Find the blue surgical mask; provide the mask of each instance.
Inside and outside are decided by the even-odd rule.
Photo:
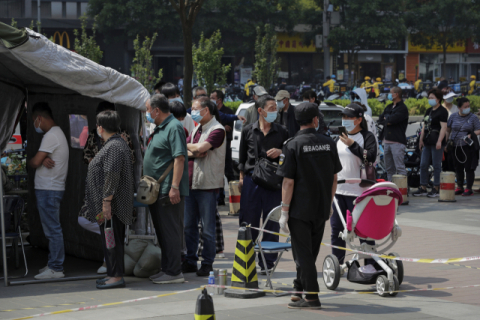
[[[462,114],[466,114],[464,115],[469,114],[471,109],[469,108],[464,109],[462,110]]]
[[[215,100],[210,100],[216,105],[217,105],[217,101]]]
[[[354,102],[361,102],[361,99],[360,98],[356,98],[355,97]]]
[[[155,123],[154,119],[151,117],[151,113],[150,112],[146,112],[146,118],[149,123]]]
[[[200,122],[203,118],[204,117],[200,115],[201,111],[202,110],[192,110],[191,114],[192,118],[195,122],[200,123]]]
[[[354,130],[356,126],[355,127],[354,120],[348,120],[342,119],[342,126],[344,126],[346,128],[347,132],[350,132]]]
[[[388,100],[392,101],[393,99],[393,97],[391,93],[389,93],[387,99],[388,97]]]
[[[277,101],[277,107],[278,111],[281,111],[284,107],[285,106],[283,101]]]
[[[269,123],[271,123],[275,121],[277,117],[278,112],[276,111],[272,111],[274,112],[267,112],[267,117],[265,117],[265,120]]]
[[[180,98],[182,97],[175,97],[177,98],[169,99],[169,102],[178,101],[182,103],[183,104],[184,104],[182,99]]]
[[[37,128],[35,125],[35,121],[34,123],[34,127],[36,132],[40,134],[44,133],[44,132],[40,127],[41,121],[40,119],[39,125]]]
[[[100,133],[99,132],[98,127],[96,130],[98,136],[103,139]]]
[[[437,100],[435,99],[428,99],[429,105],[433,107],[437,105]]]

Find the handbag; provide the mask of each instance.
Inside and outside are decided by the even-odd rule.
[[[361,165],[360,174],[360,178],[364,180],[369,180],[373,182],[374,184],[376,181],[376,172],[372,162],[368,162],[367,157],[367,150],[364,149],[363,154],[363,162]],[[366,187],[371,185],[371,183],[364,182],[360,182],[360,187]]]
[[[107,226],[106,228],[107,222],[104,223],[104,231],[105,235],[106,247],[107,249],[111,249],[115,248],[116,244],[115,243],[114,233],[113,224],[113,219],[111,219],[111,227],[107,228]]]
[[[173,167],[174,163],[172,161],[169,166],[158,180],[146,175],[141,177],[138,188],[137,193],[137,201],[144,204],[150,205],[156,202],[157,200],[161,184],[168,174],[169,174]]]
[[[276,172],[278,168],[278,163],[273,162],[265,158],[259,158],[258,154],[257,139],[255,134],[253,133],[255,157],[255,166],[252,175],[252,180],[258,185],[266,189],[271,190],[280,190],[283,179],[283,177],[277,175]]]

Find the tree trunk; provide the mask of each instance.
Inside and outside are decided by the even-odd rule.
[[[351,87],[353,87],[354,81],[352,74],[352,54],[350,50],[348,51],[347,51],[348,69],[349,74],[348,76],[349,82],[348,86]],[[354,74],[355,76],[355,73]]]
[[[446,71],[446,56],[447,48],[447,44],[444,44],[443,47],[443,69],[442,76],[446,78],[445,79],[447,78]]]
[[[191,27],[187,22],[183,27],[184,51],[184,63],[185,67],[184,82],[184,91],[183,89],[184,96],[183,100],[187,109],[191,107],[192,95],[192,90],[193,66],[193,54],[192,47],[193,43],[192,38],[192,32]]]

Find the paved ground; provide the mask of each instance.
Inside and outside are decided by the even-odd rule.
[[[346,294],[333,294],[326,289],[321,278],[321,266],[324,258],[329,252],[329,248],[322,247],[317,264],[319,271],[319,281],[322,293],[320,297],[324,308],[318,311],[301,311],[287,309],[288,297],[277,297],[269,296],[253,300],[238,300],[214,295],[214,300],[217,319],[315,319],[319,318],[352,319],[479,319],[480,309],[480,288],[400,293],[395,298],[382,298],[375,294],[347,294],[353,292],[373,292],[373,287],[350,283],[343,277],[337,290]],[[417,258],[450,258],[479,255],[480,231],[480,213],[478,209],[480,194],[468,198],[458,197],[456,203],[438,203],[436,199],[420,198],[410,198],[410,205],[401,207],[397,218],[404,232],[393,251],[403,256]],[[188,274],[186,283],[174,285],[153,285],[147,279],[127,278],[127,288],[107,291],[96,290],[94,280],[18,286],[0,289],[0,319],[10,319],[42,313],[121,301],[191,289],[207,283],[207,279]],[[118,304],[97,309],[49,316],[50,319],[169,319],[192,319],[198,291],[124,304]],[[455,265],[435,264],[405,263],[405,277],[401,290],[480,284],[480,260]],[[214,267],[231,269],[238,227],[238,218],[229,216],[223,211],[222,219],[225,235],[226,259],[217,261]],[[275,287],[288,289],[295,274],[295,269],[291,254],[287,253],[283,257],[275,276]],[[67,275],[75,275],[95,272],[99,263],[67,257]],[[46,252],[29,249],[29,261],[37,270],[44,262]],[[326,228],[324,242],[330,242],[330,227]],[[29,274],[35,275],[35,270]]]

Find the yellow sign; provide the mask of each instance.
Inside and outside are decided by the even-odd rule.
[[[287,33],[277,33],[277,37],[278,43],[277,52],[309,52],[313,53],[317,51],[315,47],[313,39],[309,45],[305,44],[301,35],[299,34],[290,35]]]
[[[58,32],[57,30],[54,34],[53,38],[53,42],[56,43],[57,43],[56,40],[58,34],[59,42],[58,44],[61,46],[63,46],[63,39],[65,35],[67,41],[66,42],[66,48],[70,49],[70,43],[69,36],[66,31],[64,31],[60,34],[59,30]]]
[[[430,49],[426,49],[425,47],[413,45],[409,38],[408,47],[408,52],[413,53],[413,52],[432,53],[443,53],[443,50],[441,45],[435,45]],[[466,47],[464,41],[459,41],[453,46],[449,46],[447,49],[447,53],[463,53],[466,51]]]

